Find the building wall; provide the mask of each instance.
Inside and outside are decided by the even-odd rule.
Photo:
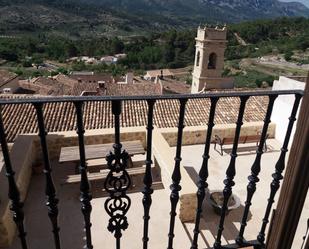
[[[295,99],[294,95],[286,95],[284,96],[279,96],[276,101],[274,105],[272,117],[272,122],[276,123],[276,139],[283,143],[286,132],[293,105]],[[303,91],[306,83],[298,81],[285,77],[281,76],[278,80],[274,81],[272,90],[294,90],[298,89]],[[295,124],[290,141],[290,145],[293,140],[293,138],[295,131]]]

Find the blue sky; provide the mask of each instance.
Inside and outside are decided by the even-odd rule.
[[[309,7],[309,0],[281,0],[279,1],[286,2],[300,2],[304,4],[308,7]]]

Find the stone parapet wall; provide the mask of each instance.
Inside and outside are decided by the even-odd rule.
[[[172,175],[174,168],[175,162],[174,160],[175,152],[173,148],[172,149],[159,131],[155,130],[153,136],[153,154],[155,159],[155,163],[161,168],[161,178],[164,186],[167,191],[172,183]],[[182,222],[188,222],[194,220],[197,206],[197,202],[196,193],[197,189],[195,184],[189,175],[184,167],[181,167],[181,186],[182,188],[180,192],[179,217]]]
[[[33,141],[33,139],[26,136],[20,135],[16,140],[13,146],[10,151],[10,155],[12,167],[15,172],[15,179],[20,192],[20,197],[22,203],[26,198],[31,178],[32,172],[32,164],[34,160],[36,152],[34,148],[35,148]],[[13,220],[11,212],[9,206],[10,206],[10,202],[8,198],[8,181],[5,175],[5,169],[3,163],[0,167],[0,233],[0,248],[4,248],[11,244],[16,232],[16,226]]]
[[[183,145],[205,144],[207,129],[205,126],[199,126],[197,127],[185,127],[184,131],[183,140]],[[215,125],[213,129],[212,136],[213,141],[216,134],[221,138],[233,138],[235,133],[236,125],[234,124],[221,124],[219,125]],[[244,124],[241,130],[241,136],[258,135],[261,131],[263,126],[263,122],[251,122],[249,123],[244,123]],[[176,146],[177,140],[177,128],[163,128],[159,130],[168,143],[170,147]],[[268,132],[270,138],[274,138],[275,136],[276,125],[270,122]]]
[[[78,137],[75,131],[67,132],[48,133],[47,139],[49,154],[51,160],[58,160],[60,153],[62,147],[78,146]],[[85,145],[98,144],[114,143],[114,129],[99,129],[97,130],[87,130],[84,135]],[[131,127],[127,128],[121,128],[121,141],[129,141],[140,140],[146,149],[146,131],[145,127]],[[41,147],[40,142],[38,136],[31,135],[35,142],[35,146],[38,151],[36,161],[36,163],[42,163],[41,151]]]

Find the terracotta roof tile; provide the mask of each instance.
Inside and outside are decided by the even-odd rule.
[[[18,134],[37,133],[37,124],[34,107],[28,104],[19,104],[17,105],[4,105],[2,111],[3,121],[6,129],[8,141],[12,143]],[[76,121],[74,105],[71,103],[49,103],[44,106],[44,116],[47,130],[50,132],[63,131],[71,131],[75,129]],[[96,129],[109,128],[113,127],[113,116],[111,112],[111,102],[85,102],[84,111],[84,123],[85,129]],[[177,127],[179,111],[179,100],[158,100],[155,105],[154,116],[154,124],[160,128],[171,127]],[[146,126],[148,107],[146,101],[124,101],[121,118],[121,127]],[[190,99],[187,103],[186,109],[185,122],[185,126],[207,126],[210,105],[209,99]],[[226,124],[235,123],[237,118],[239,105],[240,103],[239,98],[231,97],[220,99],[217,106],[215,121],[216,124]],[[244,118],[244,122],[262,121],[264,119],[266,107],[268,102],[268,97],[250,97],[247,103]],[[29,96],[19,95],[3,95],[0,97],[9,99],[16,98],[29,98]]]
[[[164,93],[166,93],[171,94],[169,93],[176,94],[185,94],[190,93],[190,85],[187,84],[178,80],[168,78],[164,78],[160,80],[160,82],[162,85]]]
[[[144,83],[124,84],[113,83],[109,84],[105,84],[105,91],[104,95],[111,96],[120,96],[147,95],[160,95],[161,93],[161,88],[159,84],[150,83],[142,82]]]

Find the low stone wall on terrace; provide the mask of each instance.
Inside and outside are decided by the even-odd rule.
[[[195,127],[185,127],[183,137],[183,145],[204,144],[206,139],[207,127],[203,126],[199,126]],[[214,136],[217,135],[221,138],[233,138],[235,133],[236,124],[222,124],[218,125],[215,125],[213,129],[212,136],[212,140],[214,140]],[[256,135],[261,133],[264,122],[251,122],[249,123],[244,123],[242,127],[240,136],[245,136]],[[160,131],[168,143],[170,147],[176,146],[177,140],[177,128],[161,128]],[[274,138],[275,136],[276,125],[270,122],[268,130],[268,138]]]
[[[155,164],[161,168],[161,178],[165,189],[169,190],[169,187],[172,183],[172,174],[174,169],[175,161],[174,159],[175,155],[175,151],[169,145],[162,135],[159,131],[155,130],[153,136],[153,155],[155,160]],[[179,212],[179,217],[182,222],[194,221],[197,205],[196,193],[197,189],[195,184],[184,167],[180,167],[181,175],[181,186]]]
[[[49,154],[51,160],[58,160],[60,153],[62,147],[78,146],[78,137],[75,131],[69,131],[71,132],[66,132],[48,133],[47,139]],[[84,135],[85,145],[98,144],[114,143],[114,129],[99,129],[97,130],[87,130]],[[140,140],[146,149],[146,131],[145,127],[133,127],[131,128],[125,128],[121,129],[121,134],[120,138],[122,142],[125,141],[129,141]],[[38,151],[36,159],[36,164],[42,163],[41,151],[41,147],[39,139],[37,135],[30,135],[34,138],[35,147]]]
[[[10,154],[12,167],[15,172],[15,179],[20,192],[20,198],[21,202],[24,202],[26,198],[31,178],[32,172],[32,164],[34,160],[36,152],[33,139],[32,137],[20,135],[16,140],[14,144],[10,150]],[[4,167],[4,163],[1,161],[0,170],[0,248],[3,248],[11,244],[15,234],[16,229],[16,225],[13,221],[12,214],[9,207],[8,192],[8,182],[6,178]]]

